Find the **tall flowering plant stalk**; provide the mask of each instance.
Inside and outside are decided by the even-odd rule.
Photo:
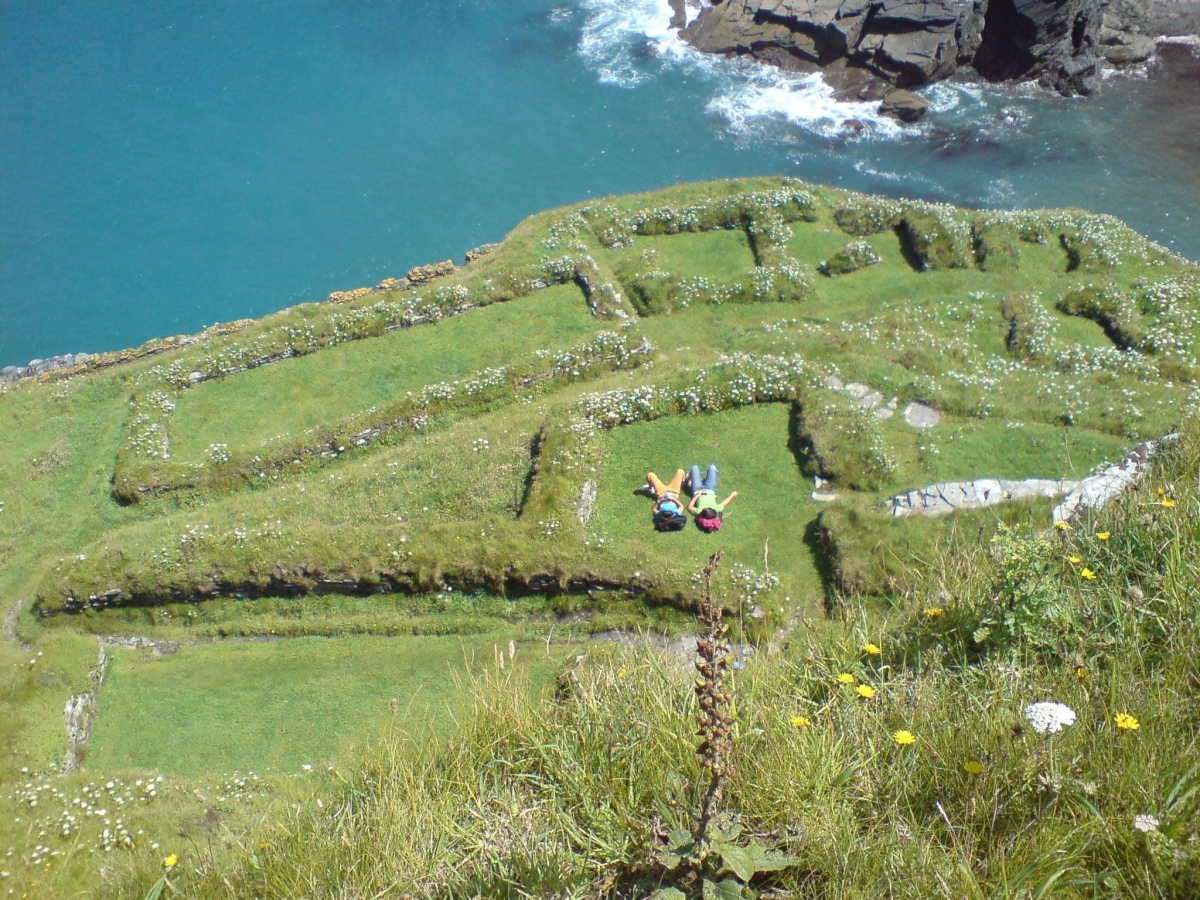
[[[702,769],[709,773],[709,784],[701,804],[693,841],[699,848],[705,843],[713,816],[724,795],[724,780],[732,775],[733,718],[729,711],[732,696],[725,690],[724,681],[733,659],[731,646],[727,638],[728,627],[722,623],[723,607],[713,599],[712,578],[721,563],[722,552],[718,551],[711,556],[703,570],[704,594],[698,617],[706,632],[698,639],[696,665],[698,674],[695,689],[699,707],[699,736],[702,740],[697,749]]]
[[[704,591],[697,617],[705,629],[697,644],[696,668],[698,675],[695,688],[699,709],[698,753],[702,770],[708,773],[708,781],[693,831],[677,830],[667,835],[667,845],[654,854],[659,867],[658,888],[650,895],[652,900],[706,900],[712,897],[735,899],[760,895],[749,888],[750,881],[784,870],[798,861],[746,834],[742,826],[721,813],[725,781],[733,775],[733,717],[730,712],[733,696],[726,690],[725,679],[733,659],[721,605],[713,600],[712,579],[723,556],[719,550],[710,557],[702,572]]]

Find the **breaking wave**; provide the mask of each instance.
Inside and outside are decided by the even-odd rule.
[[[921,133],[921,126],[906,126],[879,113],[877,102],[850,102],[835,100],[834,91],[818,74],[794,74],[748,60],[728,59],[700,52],[686,44],[670,26],[672,10],[669,0],[585,0],[580,4],[586,15],[578,49],[587,66],[604,82],[631,88],[671,73],[711,84],[712,95],[706,109],[722,119],[734,135],[752,136],[783,122],[826,137],[899,139]]]

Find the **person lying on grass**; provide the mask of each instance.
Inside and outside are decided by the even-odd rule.
[[[701,479],[699,465],[692,465],[688,479],[688,490],[692,498],[687,508],[695,517],[696,526],[707,533],[716,532],[722,525],[722,514],[727,506],[739,495],[735,490],[723,501],[718,503],[716,499],[718,472],[716,464],[710,464],[705,477]]]
[[[670,482],[665,484],[652,472],[647,472],[647,483],[655,500],[652,515],[655,529],[661,532],[682,530],[686,526],[687,520],[679,495],[685,473],[683,469],[678,469]]]

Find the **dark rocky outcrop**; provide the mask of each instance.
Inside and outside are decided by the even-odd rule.
[[[714,53],[748,55],[792,69],[859,69],[898,87],[917,86],[948,77],[961,67],[972,64],[985,78],[1000,80],[1038,80],[1066,94],[1091,92],[1104,23],[1101,0],[705,0],[708,4],[682,35],[697,48]]]
[[[919,95],[910,91],[902,89],[895,89],[888,92],[884,97],[879,109],[881,113],[889,115],[905,122],[915,122],[923,116],[929,107],[929,102]]]

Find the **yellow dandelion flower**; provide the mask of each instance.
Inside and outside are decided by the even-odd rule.
[[[797,715],[790,718],[790,724],[797,729],[807,727],[810,725],[810,721],[806,717]]]
[[[1139,721],[1132,715],[1125,713],[1118,713],[1115,718],[1115,723],[1118,728],[1125,730],[1135,730],[1139,729],[1140,725]]]
[[[863,684],[858,686],[856,689],[856,693],[862,698],[869,699],[873,698],[877,693],[875,689],[868,685]]]
[[[847,673],[840,673],[836,679],[838,683],[845,685],[850,685],[855,684],[857,679],[853,674]]]
[[[914,744],[916,740],[915,736],[908,730],[898,730],[891,735],[896,744],[900,746],[908,746]]]
[[[1101,541],[1108,541],[1111,536],[1111,532],[1105,531],[1099,531],[1095,533],[1096,538]]]
[[[616,673],[616,678],[621,678],[625,677],[628,673],[627,667],[621,666]]]
[[[1079,565],[1083,561],[1081,557],[1076,555],[1072,555],[1067,558],[1069,563],[1073,565]]]
[[[1161,506],[1168,509],[1176,507],[1176,502],[1173,498],[1165,497],[1159,502]]]
[[[1086,580],[1093,580],[1097,577],[1095,573],[1089,568],[1085,567],[1080,572],[1080,577]]]
[[[163,859],[163,866],[168,869],[176,866],[179,860],[178,854],[172,853]]]
[[[1060,520],[1056,520],[1054,523],[1054,528],[1059,531],[1068,531],[1071,527],[1066,521]]]
[[[928,607],[923,610],[923,614],[927,617],[934,618],[944,615],[944,609],[940,607]]]
[[[1160,487],[1159,486],[1156,490],[1156,494],[1161,497],[1161,496],[1165,495],[1166,492],[1164,488]]]
[[[1084,679],[1088,677],[1088,672],[1086,668],[1082,667],[1077,667],[1075,671],[1076,676],[1080,679]]]
[[[881,654],[881,648],[873,643],[866,643],[862,648],[862,652],[871,656],[876,656]]]
[[[963,768],[966,773],[973,776],[981,775],[985,770],[984,765],[978,761],[972,760],[964,763]]]

